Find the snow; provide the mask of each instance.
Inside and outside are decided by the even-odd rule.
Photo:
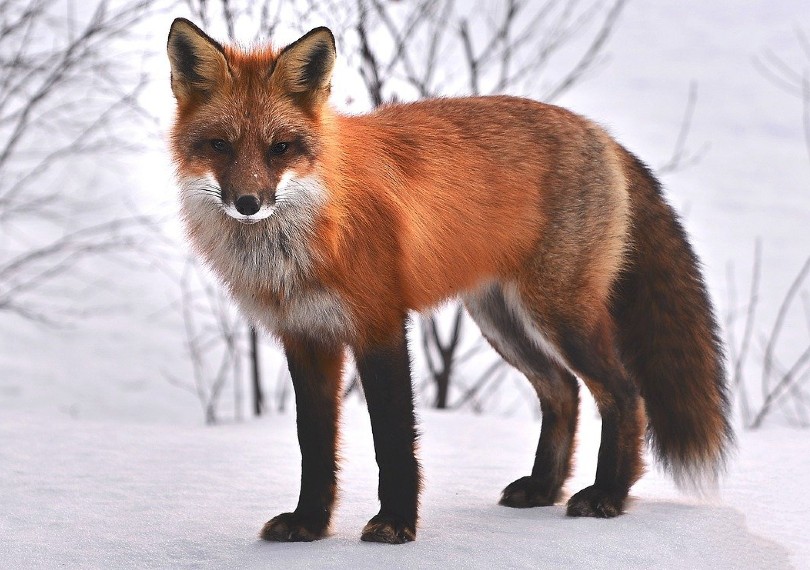
[[[361,543],[359,530],[376,510],[376,471],[367,416],[361,406],[349,404],[344,421],[340,500],[329,538],[308,544],[262,543],[256,536],[265,519],[294,506],[298,492],[299,459],[292,416],[280,415],[245,424],[224,425],[214,428],[164,426],[7,413],[0,417],[0,493],[2,497],[0,567],[165,568],[537,568],[787,568],[790,564],[788,548],[751,530],[743,512],[763,496],[759,480],[731,476],[725,491],[728,504],[698,501],[678,496],[653,471],[637,486],[627,513],[614,520],[571,519],[564,516],[564,506],[518,510],[496,505],[500,489],[529,467],[539,423],[520,420],[423,411],[420,454],[426,478],[417,542],[401,546]],[[745,436],[743,461],[747,468],[779,461],[780,471],[766,475],[769,489],[779,489],[768,498],[768,510],[779,514],[779,525],[769,529],[796,548],[793,563],[800,566],[810,553],[800,536],[810,501],[801,484],[810,445],[794,430],[782,434],[795,449],[771,445],[770,439]],[[595,448],[588,444],[569,491],[589,483]],[[599,421],[585,413],[582,440],[591,442]]]
[[[255,538],[265,520],[294,506],[298,490],[298,453],[291,413],[206,429],[195,397],[168,384],[166,371],[181,377],[188,370],[177,314],[170,308],[177,295],[156,270],[144,271],[141,263],[99,267],[99,276],[116,287],[92,292],[93,300],[117,310],[85,317],[68,329],[45,329],[6,317],[0,324],[0,568],[174,568],[178,567],[233,568],[534,568],[538,567],[595,568],[810,568],[810,493],[810,440],[806,430],[784,427],[777,416],[758,432],[738,431],[739,446],[717,498],[702,501],[677,492],[668,479],[652,468],[634,487],[626,515],[610,521],[565,518],[563,506],[516,511],[496,505],[501,488],[529,470],[540,423],[531,419],[449,414],[420,410],[425,488],[417,542],[397,547],[360,543],[359,531],[376,510],[376,470],[366,413],[351,402],[344,420],[341,496],[330,537],[313,544],[267,544]],[[793,32],[797,24],[808,29],[806,0],[692,3],[663,0],[628,3],[601,71],[558,102],[605,124],[619,140],[655,167],[668,159],[676,137],[691,80],[698,83],[699,97],[690,140],[691,148],[710,147],[697,165],[664,178],[670,200],[683,211],[720,313],[727,309],[726,264],[733,261],[744,292],[755,237],[764,238],[762,329],[768,328],[782,294],[810,249],[810,166],[801,131],[801,103],[768,82],[750,62],[767,47],[798,67],[803,60]],[[124,178],[141,181],[142,194],[134,198],[159,209],[174,202],[170,170],[162,153],[155,165],[136,164]],[[592,482],[600,426],[588,405],[583,409],[576,473],[567,487],[570,494]],[[783,334],[787,355],[804,349],[808,332],[801,322],[790,324]],[[166,41],[163,26],[154,33],[156,45]],[[158,97],[170,103],[166,86]]]

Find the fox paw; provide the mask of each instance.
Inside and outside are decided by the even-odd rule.
[[[553,505],[558,497],[559,491],[554,492],[550,492],[547,485],[542,484],[536,477],[527,476],[519,479],[509,484],[503,491],[499,504],[505,506],[515,508],[526,508],[540,506],[548,506]]]
[[[361,540],[368,542],[375,542],[391,544],[399,544],[414,541],[416,536],[415,527],[415,523],[406,521],[400,517],[387,515],[378,514],[371,519],[365,526],[361,535]]]
[[[323,522],[314,520],[310,517],[300,515],[294,512],[280,514],[269,521],[265,524],[260,533],[261,538],[268,541],[287,542],[310,542],[323,537],[326,531],[326,526]]]
[[[611,518],[620,515],[623,511],[624,499],[599,488],[595,486],[589,486],[572,496],[568,501],[566,515],[573,517],[584,517]]]

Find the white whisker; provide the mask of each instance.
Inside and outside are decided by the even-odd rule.
[[[217,206],[221,205],[221,188],[213,177],[209,174],[200,177],[186,178],[180,178],[180,186],[181,198],[183,199],[209,203]]]

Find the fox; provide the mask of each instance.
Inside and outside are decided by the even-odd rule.
[[[264,525],[259,536],[268,541],[311,541],[328,536],[337,494],[337,448],[342,376],[349,353],[353,356],[366,399],[379,472],[379,510],[361,530],[362,541],[398,544],[416,539],[421,481],[408,335],[410,314],[424,312],[458,297],[495,352],[529,380],[539,400],[542,422],[531,472],[504,487],[499,503],[510,508],[553,506],[564,499],[563,486],[571,473],[582,381],[594,398],[601,418],[601,437],[594,483],[567,498],[567,516],[609,518],[623,514],[630,489],[643,473],[645,439],[662,468],[686,489],[716,485],[734,443],[722,342],[700,265],[681,222],[651,170],[596,123],[561,107],[507,95],[431,99],[382,105],[368,114],[341,114],[328,102],[337,51],[332,31],[318,26],[286,47],[223,45],[185,18],[171,24],[167,47],[176,114],[168,140],[177,175],[181,216],[191,247],[213,271],[244,315],[281,342],[294,388],[301,467],[300,492],[296,509],[275,516]]]

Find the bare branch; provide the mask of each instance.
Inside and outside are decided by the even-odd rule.
[[[762,376],[763,397],[767,400],[771,390],[769,386],[774,359],[774,350],[783,327],[785,319],[794,299],[800,288],[810,269],[810,258],[809,256],[789,288],[779,307],[776,318],[765,348]]]
[[[356,28],[360,42],[360,51],[361,63],[360,72],[372,101],[372,103],[375,107],[380,106],[383,102],[383,82],[381,77],[380,66],[373,50],[371,49],[368,36],[367,26],[368,14],[364,0],[358,0],[359,15]]]
[[[733,295],[734,287],[734,280],[730,267],[728,279],[729,289],[732,296],[726,323],[729,337],[728,343],[733,370],[732,377],[732,384],[738,392],[745,425],[750,423],[751,413],[744,380],[743,373],[748,354],[754,326],[755,318],[759,297],[759,287],[761,272],[761,239],[756,239],[755,246],[750,291],[748,299],[743,335],[739,350],[736,349],[736,343],[734,339],[734,325],[733,318],[736,302]]]
[[[462,20],[459,31],[464,49],[469,77],[469,86],[470,94],[475,95],[479,95],[481,91],[479,83],[479,61],[475,56],[467,20]]]
[[[769,49],[764,50],[760,56],[755,56],[752,63],[760,73],[773,84],[787,93],[802,98],[802,127],[808,159],[810,160],[810,39],[801,29],[797,28],[796,33],[797,41],[806,60],[804,64],[794,66],[788,63]]]
[[[232,6],[230,0],[220,0],[222,5],[222,17],[226,25],[228,37],[231,41],[235,40],[235,21],[237,17],[235,10]]]
[[[394,43],[394,52],[385,69],[386,76],[391,74],[395,66],[401,62],[405,71],[406,77],[419,89],[420,93],[424,92],[426,87],[419,78],[416,66],[411,59],[410,46],[412,38],[433,13],[435,0],[421,0],[416,3],[408,15],[405,24],[399,29],[384,4],[379,0],[368,0],[374,8],[377,15],[388,32]]]
[[[579,81],[592,68],[610,36],[627,0],[616,0],[606,16],[604,22],[587,49],[580,59],[558,84],[545,95],[544,99],[552,102]]]
[[[687,150],[686,146],[693,118],[697,100],[697,84],[693,81],[690,86],[685,112],[672,154],[668,161],[657,168],[656,171],[659,175],[666,174],[681,170],[697,163],[708,149],[708,145],[704,145],[700,150],[691,153]]]
[[[797,72],[781,58],[775,54],[772,50],[766,48],[763,52],[761,57],[754,56],[753,63],[756,68],[768,79],[775,85],[792,95],[801,96],[803,78],[801,73]]]
[[[788,371],[784,373],[777,384],[767,394],[759,411],[750,425],[751,430],[761,427],[762,422],[771,409],[772,405],[790,388],[794,386],[795,382],[803,368],[810,363],[810,346],[807,346]]]
[[[422,316],[420,320],[421,324],[421,333],[423,349],[423,352],[431,377],[435,377],[438,372],[437,367],[434,361],[431,346],[436,343],[432,340],[431,333],[431,324],[434,318]]]
[[[134,226],[150,224],[154,219],[146,215],[141,217],[118,219],[74,231],[54,241],[48,246],[24,253],[0,265],[0,275],[3,279],[8,280],[16,275],[24,268],[33,263],[57,254],[77,248],[87,247],[96,245],[95,238],[99,236],[108,236],[112,233]]]
[[[181,274],[177,277],[180,289],[179,303],[185,335],[184,342],[191,366],[191,375],[195,393],[201,405],[206,423],[216,423],[218,416],[218,406],[222,392],[229,381],[236,387],[241,375],[241,363],[243,354],[239,333],[242,322],[234,312],[224,294],[215,287],[203,274],[199,265],[191,258],[187,258]],[[176,377],[165,374],[173,384],[184,386]],[[234,417],[239,418],[242,411],[235,408]],[[211,343],[214,336],[218,342]],[[212,368],[212,361],[218,363]]]
[[[805,145],[808,156],[808,160],[810,161],[810,71],[803,77],[803,129],[805,141]]]
[[[461,397],[452,407],[456,409],[460,408],[472,400],[483,390],[490,380],[494,378],[496,373],[503,371],[506,367],[506,363],[502,360],[499,359],[492,363],[477,379],[475,383]]]

